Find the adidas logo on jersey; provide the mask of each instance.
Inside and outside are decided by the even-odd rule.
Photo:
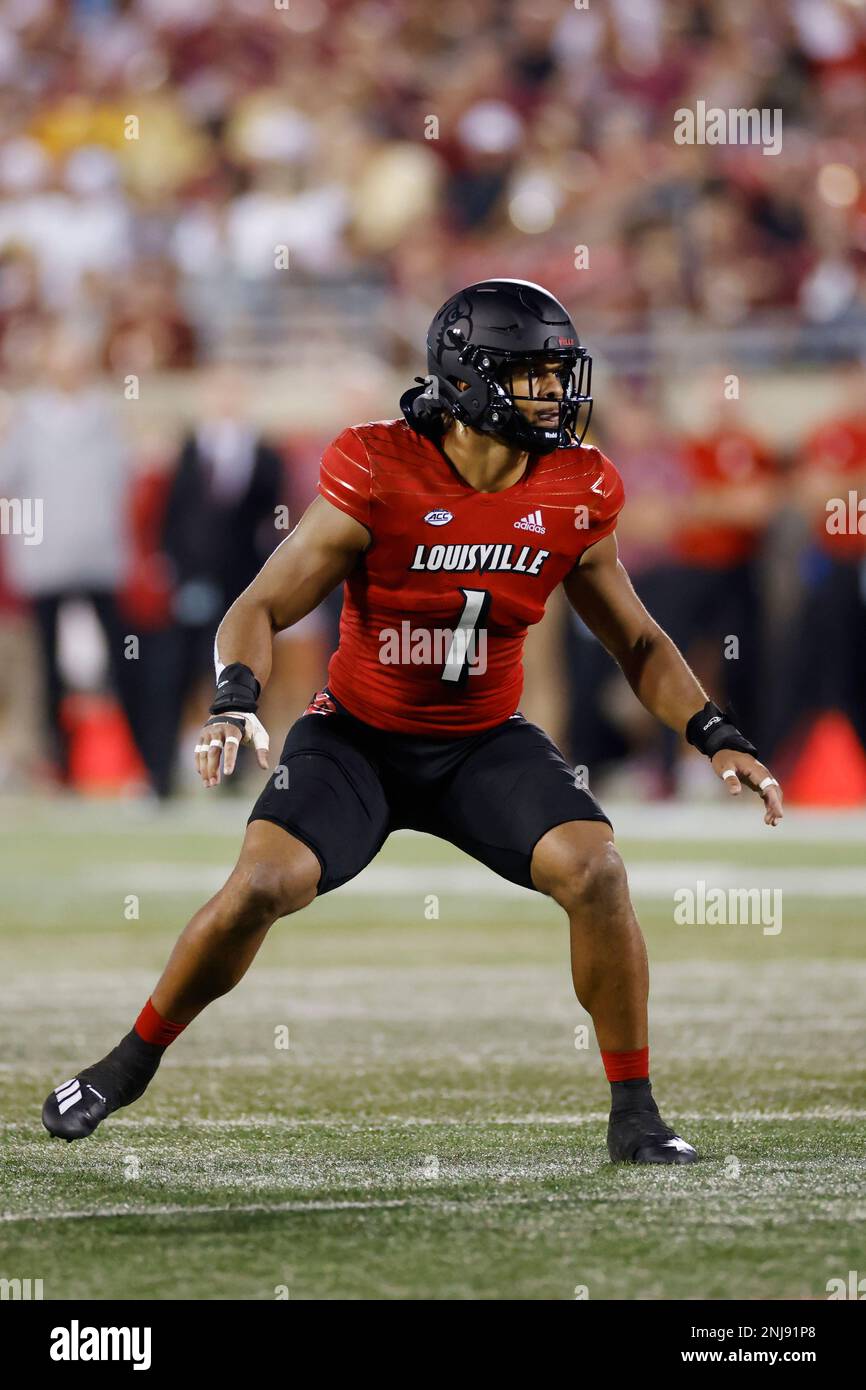
[[[546,530],[545,526],[543,525],[541,509],[537,509],[515,522],[515,529],[520,529],[530,531],[535,533],[544,534]]]

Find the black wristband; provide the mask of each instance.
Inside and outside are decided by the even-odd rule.
[[[709,700],[703,708],[690,718],[686,727],[686,740],[711,759],[719,750],[726,749],[757,755],[757,751],[754,745],[741,734],[726,713]]]
[[[218,678],[216,696],[210,708],[211,715],[217,715],[229,710],[235,710],[245,713],[255,713],[261,689],[260,684],[249,667],[241,663],[233,663],[224,667]]]

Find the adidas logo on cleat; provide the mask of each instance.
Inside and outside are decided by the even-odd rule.
[[[664,1141],[662,1147],[673,1148],[682,1153],[696,1154],[695,1148],[679,1136],[675,1136],[671,1139]]]
[[[514,524],[515,528],[540,534],[545,534],[546,529],[543,523],[541,509],[539,508],[523,517]]]
[[[56,1088],[54,1093],[57,1098],[59,1115],[62,1115],[75,1104],[82,1099],[82,1094],[79,1079],[73,1079]]]
[[[611,1112],[607,1139],[609,1156],[613,1162],[631,1162],[641,1164],[690,1164],[698,1161],[697,1150],[669,1127],[662,1119],[653,1100],[649,1098],[650,1109],[613,1108]]]

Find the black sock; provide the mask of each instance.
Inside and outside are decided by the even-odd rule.
[[[658,1109],[652,1094],[652,1089],[649,1077],[644,1077],[611,1082],[611,1112],[616,1113],[628,1110],[648,1110],[658,1113]]]

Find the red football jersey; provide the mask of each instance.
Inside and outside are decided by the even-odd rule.
[[[625,494],[616,468],[595,448],[574,447],[531,459],[521,480],[503,491],[488,494],[469,486],[435,443],[416,433],[401,419],[346,428],[324,452],[318,489],[327,500],[369,528],[373,541],[345,583],[339,645],[329,664],[328,683],[336,698],[356,717],[375,727],[430,736],[457,736],[482,731],[507,719],[516,711],[523,684],[522,650],[528,626],[541,620],[548,596],[573,567],[584,550],[613,531]]]

